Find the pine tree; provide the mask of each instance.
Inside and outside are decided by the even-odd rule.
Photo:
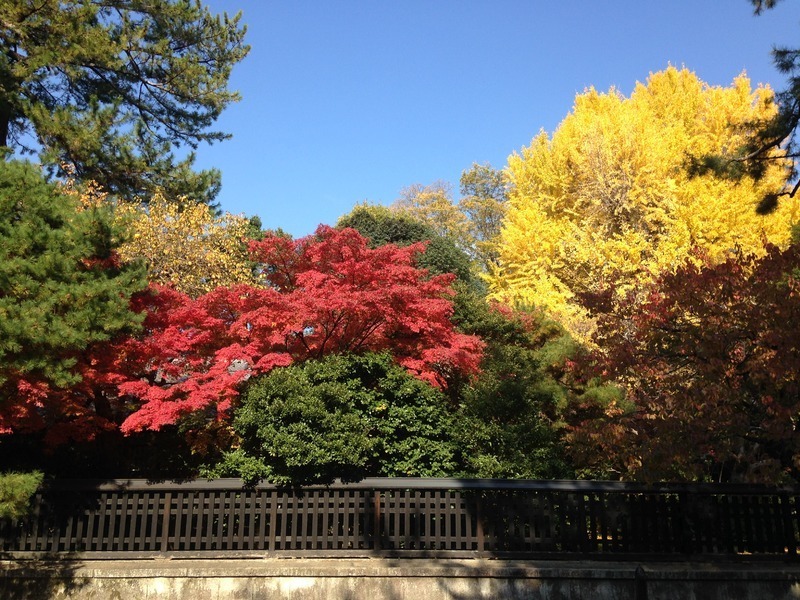
[[[88,349],[136,329],[140,320],[129,308],[131,294],[145,287],[144,270],[137,265],[118,266],[114,249],[119,240],[118,231],[113,228],[109,207],[82,208],[78,197],[60,192],[55,186],[46,182],[38,169],[27,163],[16,161],[0,162],[0,431],[44,426],[50,413],[59,413],[59,406],[49,407],[49,401],[58,402],[51,393],[77,384],[81,378],[77,364]]]
[[[199,143],[225,139],[227,135],[210,129],[222,111],[238,95],[226,89],[231,69],[249,50],[243,43],[244,27],[238,26],[239,17],[214,16],[196,0],[36,0],[3,0],[0,9],[0,145],[22,153],[39,153],[40,160],[62,175],[65,170],[83,180],[95,180],[110,192],[127,197],[147,196],[160,185],[169,196],[186,195],[198,200],[212,200],[219,188],[218,171],[192,172],[193,153],[178,161],[173,152],[183,145],[194,149]]]

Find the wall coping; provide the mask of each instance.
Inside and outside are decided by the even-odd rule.
[[[514,579],[579,579],[628,580],[635,579],[685,581],[800,581],[800,564],[777,561],[738,561],[734,563],[690,562],[534,561],[495,559],[426,559],[346,558],[332,559],[253,558],[215,560],[193,559],[92,560],[0,560],[0,577],[7,579],[72,578],[130,579],[153,578],[215,578],[226,577],[269,578],[273,577],[384,578],[412,578],[416,577]]]

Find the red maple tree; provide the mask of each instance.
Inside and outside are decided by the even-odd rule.
[[[370,249],[365,238],[354,230],[320,226],[314,235],[296,240],[274,235],[251,244],[252,257],[260,264],[265,287],[241,286],[219,289],[195,299],[165,287],[136,297],[136,309],[146,311],[145,335],[130,339],[116,349],[119,369],[126,377],[118,386],[120,393],[137,405],[121,426],[125,432],[159,428],[176,422],[181,416],[197,411],[209,411],[217,418],[226,418],[244,380],[291,363],[334,353],[388,350],[397,362],[419,378],[444,387],[451,375],[477,373],[483,346],[479,338],[458,333],[450,322],[453,275],[432,276],[415,266],[415,256],[425,247],[419,244],[401,248],[391,245]]]

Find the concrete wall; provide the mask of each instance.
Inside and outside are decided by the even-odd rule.
[[[444,560],[368,558],[340,559],[258,559],[220,560],[46,561],[0,561],[0,598],[7,600],[267,600],[278,599],[301,600],[421,600],[436,599],[459,600],[510,599],[562,600],[571,599],[624,600],[674,600],[800,599],[800,563],[735,563],[713,564],[685,563],[636,563],[485,560]]]

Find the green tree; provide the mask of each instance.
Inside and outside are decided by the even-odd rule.
[[[320,360],[273,370],[270,375],[251,381],[234,418],[234,427],[241,440],[239,448],[227,453],[220,464],[211,470],[215,474],[238,475],[251,482],[263,479],[279,483],[300,483],[332,480],[336,478],[355,480],[368,476],[441,476],[453,473],[453,445],[449,439],[450,420],[444,395],[428,384],[412,377],[386,354],[367,353],[363,355],[332,355]]]
[[[16,520],[26,515],[30,506],[30,500],[43,481],[43,474],[37,471],[24,473],[16,472],[0,473],[0,519],[9,519]]]
[[[558,325],[534,313],[513,312],[500,306],[487,304],[484,298],[470,293],[461,293],[456,298],[454,319],[462,331],[479,336],[486,344],[479,377],[463,384],[454,402],[457,406],[454,416],[453,438],[458,450],[457,457],[465,475],[479,477],[525,478],[549,479],[573,476],[562,440],[563,425],[561,416],[566,404],[567,394],[559,380],[567,359],[575,352],[575,343]]]
[[[68,388],[82,379],[76,365],[87,348],[135,330],[141,319],[130,311],[130,295],[146,286],[144,271],[139,265],[118,266],[114,250],[119,241],[119,231],[113,227],[109,206],[82,209],[79,199],[46,182],[38,168],[20,161],[0,162],[0,432],[44,424],[51,407],[51,390]]]
[[[737,124],[734,128],[746,137],[745,142],[733,148],[728,153],[709,153],[691,157],[690,163],[694,174],[701,175],[711,172],[718,176],[738,181],[745,177],[761,180],[771,166],[780,165],[786,170],[786,184],[780,192],[763,194],[757,206],[758,214],[769,214],[777,209],[781,197],[794,198],[800,188],[795,160],[800,156],[796,141],[797,128],[800,121],[800,48],[774,47],[773,52],[774,62],[778,70],[787,76],[790,85],[775,95],[774,101],[778,109],[767,118],[754,119],[741,125]],[[774,8],[781,0],[750,0],[757,16],[765,10]]]
[[[555,324],[533,314],[515,313],[507,309],[487,304],[483,284],[471,273],[469,257],[456,247],[451,238],[438,235],[426,224],[405,213],[378,206],[360,205],[340,220],[338,226],[353,227],[370,239],[373,245],[392,243],[403,244],[429,240],[428,250],[419,259],[420,264],[434,272],[457,272],[459,276],[455,289],[453,321],[461,332],[479,336],[486,346],[478,377],[451,382],[448,393],[453,419],[452,439],[457,449],[458,472],[469,476],[550,478],[570,476],[571,469],[564,459],[560,415],[567,395],[559,382],[559,370],[574,348],[571,338]],[[473,196],[500,197],[499,190],[484,186],[492,179],[482,166],[476,177],[467,183]]]
[[[506,204],[508,197],[508,182],[505,174],[487,165],[473,164],[471,168],[463,172],[460,179],[460,188],[461,198],[457,206],[467,219],[467,238],[472,246],[472,253],[484,271],[488,272],[492,263],[496,262],[498,258],[496,247],[506,209]]]
[[[3,0],[0,9],[0,145],[22,153],[39,152],[40,160],[56,172],[99,182],[107,191],[127,197],[148,196],[155,188],[164,188],[168,196],[187,195],[197,200],[212,201],[219,188],[218,171],[192,172],[193,152],[181,161],[174,155],[176,148],[225,139],[227,135],[210,129],[222,110],[239,96],[226,88],[232,67],[245,56],[249,48],[243,44],[245,28],[238,25],[239,17],[214,16],[196,0],[36,0]]]
[[[470,287],[481,285],[472,273],[470,260],[466,253],[457,247],[453,239],[439,234],[426,223],[405,212],[398,212],[383,206],[362,204],[357,206],[349,213],[340,218],[337,224],[338,229],[349,227],[357,230],[362,235],[370,240],[370,246],[374,248],[388,244],[405,246],[418,242],[427,242],[427,249],[417,260],[419,266],[428,270],[432,274],[454,273],[458,281]]]

